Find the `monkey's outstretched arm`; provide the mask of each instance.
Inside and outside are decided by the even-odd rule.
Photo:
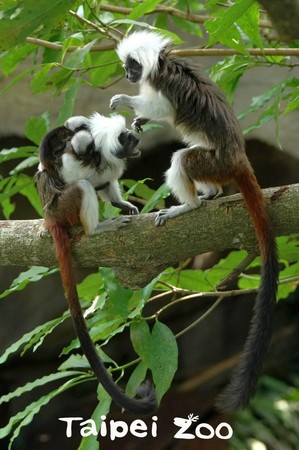
[[[169,101],[164,96],[160,96],[154,93],[153,98],[149,98],[145,96],[141,95],[133,96],[129,96],[125,94],[121,94],[113,96],[110,102],[110,107],[114,110],[118,107],[123,107],[128,108],[132,108],[137,116],[134,121],[132,125],[136,132],[140,132],[141,128],[140,126],[146,123],[150,120],[166,120],[173,117],[173,109]]]
[[[173,109],[166,97],[161,98],[156,94],[151,98],[146,97],[142,95],[133,96],[129,96],[125,94],[119,94],[112,97],[110,103],[110,108],[115,109],[118,107],[125,107],[133,109],[138,116],[143,117],[150,119],[163,119],[173,113]]]
[[[110,182],[108,186],[98,192],[98,194],[102,199],[102,200],[111,202],[112,205],[118,208],[120,208],[123,214],[135,215],[139,214],[138,208],[129,202],[124,200],[121,195],[119,184],[117,180],[113,180],[115,181]]]

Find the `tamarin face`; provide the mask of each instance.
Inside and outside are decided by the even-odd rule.
[[[130,131],[126,127],[125,118],[120,115],[113,115],[110,117],[106,117],[98,113],[95,113],[90,117],[89,122],[90,132],[94,139],[96,151],[100,151],[104,158],[108,161],[115,163],[115,158],[120,159],[136,157],[140,154],[136,147],[140,140]]]
[[[135,147],[139,144],[139,139],[131,132],[127,130],[122,132],[119,134],[118,139],[120,146],[116,152],[115,151],[115,156],[116,156],[121,159],[126,158],[134,158],[140,156],[140,151]]]
[[[123,64],[124,70],[125,68],[126,77],[130,83],[136,83],[141,80],[143,69],[141,64],[140,64],[134,59],[130,56],[128,56],[125,63]]]

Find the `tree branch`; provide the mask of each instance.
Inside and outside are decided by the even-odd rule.
[[[242,54],[236,50],[225,48],[187,48],[183,49],[175,49],[171,51],[172,54],[181,57],[201,56],[205,57],[210,56],[232,56]],[[252,48],[245,49],[249,55],[262,57],[269,56],[299,56],[299,48],[264,48],[262,49]],[[28,37],[25,39],[27,43],[59,51],[63,51],[63,46],[60,44],[32,37]],[[92,52],[98,52],[109,51],[115,49],[115,44],[108,44],[106,45],[95,45],[89,50]],[[71,52],[84,47],[82,46],[69,46],[66,51]]]
[[[108,232],[92,237],[83,236],[81,229],[72,230],[74,263],[82,267],[92,267],[105,266],[114,268],[120,281],[125,285],[134,288],[145,285],[167,267],[187,258],[209,251],[244,248],[252,253],[258,250],[255,235],[242,198],[239,194],[205,202],[201,207],[189,213],[168,221],[164,227],[155,227],[154,222],[155,213],[132,217],[132,223],[116,232]],[[56,265],[51,235],[42,236],[43,220],[0,221],[0,261],[3,266],[18,266],[39,265],[51,267]],[[264,190],[268,203],[276,235],[287,235],[299,232],[298,212],[299,208],[299,183],[288,186],[271,188]]]
[[[213,19],[213,16],[200,14],[196,14],[188,12],[183,11],[170,6],[159,5],[152,10],[144,14],[148,15],[160,13],[164,13],[195,23],[202,24],[211,19]],[[115,6],[108,4],[100,4],[100,10],[114,13],[118,13],[128,15],[132,12],[132,8],[123,7]],[[272,28],[271,22],[267,20],[260,20],[259,25],[262,28]]]
[[[184,49],[175,49],[171,51],[172,54],[180,57],[203,56],[231,56],[243,54],[237,50],[225,48],[186,48]],[[249,55],[254,56],[259,56],[263,57],[268,56],[299,56],[299,48],[265,48],[261,49],[253,48],[247,48],[246,51]]]
[[[26,37],[25,41],[27,43],[59,51],[63,51],[63,45],[37,38],[30,37]],[[114,49],[116,45],[112,44],[107,44],[105,45],[95,45],[89,50],[92,52],[105,51],[109,51]],[[80,48],[84,48],[84,45],[80,46],[69,46],[66,51],[68,52],[72,52]]]

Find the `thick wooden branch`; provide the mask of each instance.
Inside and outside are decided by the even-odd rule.
[[[177,262],[204,252],[244,248],[253,252],[257,247],[255,236],[242,197],[238,194],[231,196],[205,202],[199,209],[168,221],[164,227],[156,227],[154,223],[154,213],[132,217],[132,223],[116,232],[108,232],[92,237],[85,236],[80,229],[73,230],[73,252],[75,264],[82,267],[96,267],[101,266],[112,267],[116,270],[118,278],[123,284],[134,288],[146,285],[154,277],[167,267]],[[56,265],[52,239],[48,233],[44,234],[43,220],[21,220],[17,221],[0,221],[0,261],[3,266],[22,266],[39,265],[52,267]],[[276,235],[287,235],[299,232],[299,184],[272,188],[264,190]]]

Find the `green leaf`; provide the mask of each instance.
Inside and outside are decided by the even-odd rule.
[[[41,397],[37,400],[28,405],[25,409],[16,414],[10,419],[8,424],[4,427],[0,429],[0,439],[2,439],[10,434],[14,430],[13,434],[11,438],[8,450],[10,450],[13,442],[18,436],[20,432],[23,427],[29,425],[32,421],[35,415],[39,412],[41,408],[49,403],[49,401],[66,390],[72,387],[85,381],[90,377],[85,374],[72,379],[68,381],[58,388],[47,394]]]
[[[70,371],[66,372],[59,372],[44,376],[33,381],[27,383],[23,386],[19,387],[14,391],[8,394],[2,395],[0,398],[0,404],[6,403],[13,399],[22,395],[25,393],[30,392],[37,387],[44,386],[52,381],[56,381],[63,378],[74,376],[82,375],[82,372],[74,371]]]
[[[30,283],[39,281],[43,278],[57,272],[57,269],[49,269],[45,267],[37,266],[32,266],[29,270],[20,273],[16,279],[12,282],[11,287],[0,294],[0,298],[3,298],[16,291],[22,290]]]
[[[158,399],[161,400],[163,396],[170,386],[178,366],[178,352],[177,343],[174,335],[170,329],[164,324],[158,321],[156,321],[152,331],[152,337],[151,346],[152,350],[151,361],[151,368],[153,375],[153,379],[156,386]]]
[[[7,76],[11,74],[16,68],[19,63],[25,59],[35,50],[36,50],[36,46],[27,44],[25,45],[19,46],[13,49],[6,53],[1,55],[0,60],[0,67],[5,75]]]
[[[212,268],[205,271],[206,275],[207,282],[208,282],[213,286],[213,290],[216,288],[217,284],[223,280],[229,273],[231,273],[234,268],[240,264],[242,260],[246,257],[247,253],[245,250],[240,250],[238,251],[234,251],[230,252],[228,256],[222,259]]]
[[[259,22],[260,13],[259,10],[259,4],[255,1],[241,16],[237,21],[238,25],[241,29],[256,46],[263,49],[263,41],[260,33]]]
[[[62,13],[64,13],[72,7],[76,2],[76,0],[54,0],[50,2],[47,0],[39,0],[37,3],[36,0],[22,0],[24,1],[15,3],[14,6],[4,11],[1,19],[0,38],[0,49],[4,50],[12,48],[16,45],[23,43],[26,37],[31,35],[34,31],[42,26],[44,34],[49,28],[59,20]]]
[[[155,193],[155,190],[150,188],[145,182],[152,179],[148,179],[138,180],[140,181],[122,179],[121,181],[121,185],[128,187],[128,191],[124,194],[127,199],[129,197],[128,196],[133,194],[147,201],[152,198],[152,197]]]
[[[134,397],[136,394],[136,390],[145,379],[146,377],[146,373],[148,368],[144,361],[141,361],[136,367],[132,373],[127,383],[126,390],[126,394],[131,397]]]
[[[23,352],[22,350],[21,356],[23,356],[27,350],[29,350],[32,346],[33,348],[33,352],[35,352],[39,346],[41,346],[44,340],[48,335],[52,333],[54,329],[58,326],[67,318],[69,318],[70,315],[68,311],[65,311],[62,316],[55,320],[51,322],[51,321],[44,325],[44,326],[40,332],[36,333],[24,347]]]
[[[0,194],[0,202],[1,204],[6,200],[19,193],[26,197],[39,214],[42,216],[42,208],[40,199],[35,186],[35,182],[33,178],[28,176],[21,173],[21,174],[12,175],[12,176],[8,178],[8,182],[6,185],[2,194]]]
[[[61,371],[65,372],[66,371],[73,370],[74,368],[79,369],[90,370],[90,365],[85,355],[77,354],[72,354],[69,358],[60,365],[58,369]]]
[[[29,332],[25,334],[17,341],[7,348],[3,354],[0,358],[0,364],[3,364],[7,360],[9,356],[19,351],[22,346],[29,343],[34,344],[41,337],[52,332],[54,328],[64,321],[70,315],[66,313],[63,316],[57,319],[54,319],[44,324],[37,327]]]
[[[215,82],[226,95],[231,103],[232,101],[232,97],[235,90],[241,77],[245,72],[247,70],[255,66],[254,60],[249,56],[243,56],[235,55],[237,56],[230,57],[223,60],[211,67],[210,71],[210,75],[211,79]]]
[[[12,170],[10,172],[11,175],[16,175],[22,172],[26,169],[35,166],[37,166],[39,162],[39,160],[38,156],[32,156],[22,161]]]
[[[131,323],[130,330],[132,344],[136,353],[140,356],[142,360],[146,365],[147,367],[151,367],[151,336],[149,326],[145,320],[136,320]]]
[[[238,116],[239,121],[240,120],[246,117],[249,113],[257,111],[266,105],[269,101],[281,96],[281,94],[287,86],[292,87],[297,80],[296,78],[289,78],[278,83],[272,86],[261,94],[253,97],[250,106]]]
[[[255,129],[267,123],[272,120],[274,120],[276,125],[276,137],[279,145],[278,133],[279,129],[278,125],[279,121],[281,104],[281,101],[289,97],[292,94],[289,92],[286,93],[284,92],[290,90],[286,88],[291,88],[297,85],[298,81],[296,78],[292,77],[292,78],[285,79],[271,87],[260,95],[253,98],[250,107],[241,113],[238,117],[239,120],[244,118],[250,113],[255,112],[262,108],[269,102],[271,103],[267,107],[262,113],[257,121],[246,128],[242,133],[246,134]]]
[[[53,62],[55,63],[49,63],[41,65],[41,67],[31,78],[30,87],[33,93],[40,93],[45,91],[53,87],[53,83],[50,81],[49,77],[49,73],[53,68],[57,67],[57,63]]]
[[[63,60],[66,53],[69,47],[74,46],[83,46],[84,44],[84,34],[81,32],[77,32],[68,37],[63,41],[63,45],[62,60]]]
[[[45,134],[50,130],[50,126],[49,115],[48,113],[44,113],[39,117],[30,117],[27,121],[24,129],[26,137],[36,144],[36,145],[40,145],[39,144]]]
[[[142,208],[141,213],[147,213],[153,210],[156,206],[160,204],[161,200],[163,200],[168,197],[171,193],[170,189],[165,185],[167,184],[162,184],[155,192],[148,201],[146,205]]]
[[[161,4],[161,0],[144,0],[143,2],[134,7],[130,14],[128,15],[128,19],[132,20],[136,20],[138,19],[147,13],[152,11],[160,2]]]
[[[299,87],[297,87],[293,90],[291,99],[287,105],[286,110],[285,108],[284,114],[286,114],[296,109],[299,109]]]
[[[170,386],[174,375],[177,369],[178,359],[178,350],[175,337],[170,329],[165,325],[157,321],[156,322],[150,334],[148,326],[145,320],[131,323],[131,337],[134,348],[141,358],[145,365],[151,369],[153,375],[153,379],[156,386],[157,395],[159,402]]]
[[[92,66],[94,67],[90,72],[89,77],[90,75],[90,80],[93,85],[97,87],[102,86],[107,83],[118,67],[119,66],[119,62],[117,58],[114,50],[110,51],[102,52],[96,55],[92,55]]]
[[[260,116],[257,121],[256,121],[252,124],[248,126],[243,130],[243,134],[246,135],[252,131],[257,129],[261,127],[269,122],[276,119],[276,109],[274,104],[270,104]]]
[[[293,281],[289,283],[279,285],[277,294],[277,298],[278,300],[287,298],[291,293],[295,291],[299,284],[299,283],[298,279],[297,281]],[[292,264],[280,271],[280,279],[282,280],[286,278],[297,277],[299,273],[299,263],[298,262]]]
[[[103,345],[107,342],[115,335],[123,331],[126,326],[128,326],[129,325],[123,323],[122,319],[118,318],[111,319],[113,320],[103,322],[98,325],[93,326],[90,332],[90,334],[94,341],[102,340],[106,339],[106,340]]]
[[[110,409],[111,402],[111,398],[100,384],[98,390],[98,397],[99,403],[93,413],[91,419],[97,424],[97,429],[100,430],[102,422],[102,416],[107,416]],[[99,442],[97,436],[91,435],[82,439],[78,450],[99,450]]]
[[[83,62],[90,51],[90,50],[96,42],[97,40],[95,39],[90,42],[83,47],[79,48],[72,52],[70,56],[65,60],[64,65],[67,68],[71,70],[75,68],[80,67]]]
[[[235,24],[240,17],[255,3],[255,0],[237,0],[228,8],[224,8],[220,10],[220,14],[215,19],[211,19],[206,22],[205,26],[209,34],[209,40],[208,45],[211,46],[217,42],[221,42],[232,47],[240,51],[246,51],[245,46],[240,42],[241,36],[234,24]]]
[[[2,0],[0,4],[0,10],[3,10],[11,7],[15,5],[15,0]]]
[[[214,9],[212,8],[215,7],[216,4],[220,2],[217,0],[208,0],[207,3],[206,7],[210,9]]]
[[[114,318],[117,315],[125,319],[128,317],[129,312],[129,303],[134,291],[131,289],[127,289],[122,286],[115,277],[115,273],[112,269],[104,268],[100,268],[99,271],[101,275],[104,282],[105,291],[109,293],[109,302],[107,303],[107,307]]]
[[[68,118],[72,116],[77,93],[79,89],[81,82],[80,84],[80,79],[77,79],[74,83],[65,93],[64,97],[64,101],[60,109],[58,118],[57,122],[57,126],[59,126],[63,125]]]
[[[4,149],[0,151],[0,163],[1,163],[15,159],[27,158],[38,155],[37,154],[37,150],[38,151],[37,147],[31,146],[24,146],[16,148]]]
[[[18,174],[17,179],[15,185],[15,189],[21,194],[25,197],[26,197],[33,207],[42,218],[43,215],[43,211],[40,198],[35,184],[35,180],[32,178],[26,175],[22,174]]]
[[[299,237],[295,235],[296,236],[281,236],[277,238],[280,259],[285,260],[289,262],[297,262],[299,259]]]
[[[77,285],[78,294],[80,298],[84,298],[86,301],[90,302],[94,300],[96,296],[100,294],[104,287],[104,283],[103,280],[98,272],[97,273],[91,274],[86,277],[85,278],[82,282]]]
[[[207,275],[205,271],[199,270],[182,270],[178,272],[174,271],[164,272],[164,274],[161,278],[161,281],[164,281],[172,285],[174,285],[180,288],[200,292],[208,292],[214,290],[213,287],[209,281],[207,281]],[[158,284],[159,288],[161,286]]]

